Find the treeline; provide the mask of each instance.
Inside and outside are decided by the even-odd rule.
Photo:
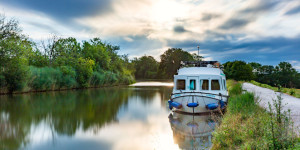
[[[117,52],[121,48],[102,41],[98,37],[87,41],[78,42],[75,38],[61,38],[54,36],[46,41],[42,41],[40,45],[32,41],[22,33],[17,21],[13,19],[7,19],[3,16],[0,16],[0,87],[2,93],[8,92],[11,93],[15,91],[46,90],[55,90],[65,88],[80,88],[84,87],[108,85],[119,84],[129,84],[134,82],[133,71],[134,73],[134,68],[133,64],[129,62],[127,55],[119,56]]]
[[[254,80],[258,82],[278,87],[295,88],[300,88],[300,74],[294,69],[290,63],[286,62],[280,62],[277,66],[267,65],[262,65],[255,62],[247,63],[243,61],[231,61],[223,64],[224,68],[224,72],[226,75],[227,79],[233,79],[239,81],[247,81]],[[143,56],[139,58],[135,58],[132,62],[136,71],[135,72],[135,77],[138,79],[172,79],[174,74],[176,74],[180,66],[180,62],[183,61],[201,60],[203,57],[193,54],[193,55],[179,48],[169,48],[165,53],[160,56],[160,62],[156,61],[152,56]]]
[[[276,66],[275,67],[271,65],[262,65],[258,63],[255,62],[247,63],[243,61],[234,61],[230,62],[226,62],[224,65],[223,63],[224,69],[224,74],[225,72],[227,78],[236,80],[240,81],[242,80],[247,81],[254,80],[258,82],[278,87],[295,88],[300,88],[300,73],[299,73],[294,69],[290,63],[286,62],[281,62]]]
[[[156,61],[152,56],[143,56],[139,58],[135,58],[131,61],[134,65],[136,71],[135,72],[135,77],[138,79],[172,79],[174,74],[176,74],[180,66],[180,62],[183,61],[191,61],[195,60],[196,57],[189,53],[189,52],[185,51],[180,48],[169,48],[168,50],[163,53],[160,57],[160,62]],[[202,57],[198,58],[201,59]]]

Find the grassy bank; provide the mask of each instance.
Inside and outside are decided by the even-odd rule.
[[[213,141],[214,145],[212,149],[291,149],[300,148],[299,142],[299,137],[296,137],[295,132],[298,132],[298,130],[294,128],[289,116],[288,112],[282,112],[282,108],[281,99],[274,100],[274,106],[270,106],[270,110],[266,110],[260,107],[259,106],[255,97],[253,93],[242,93],[242,89],[241,84],[232,80],[228,80],[228,86],[230,96],[229,102],[227,107],[227,111],[223,117],[222,123],[216,130],[213,134]],[[268,113],[272,111],[276,113]]]
[[[90,76],[86,80],[86,85],[83,87],[80,83],[80,77],[76,70],[71,67],[67,66],[52,68],[54,67],[45,67],[37,68],[39,67],[30,66],[28,72],[28,77],[24,80],[19,82],[20,86],[19,90],[14,91],[14,93],[36,92],[45,91],[49,91],[62,90],[82,88],[99,87],[110,86],[123,85],[127,85],[135,82],[134,77],[129,74],[110,72],[112,71],[104,71],[106,70],[92,72]],[[4,85],[0,89],[0,94],[6,94],[9,92],[8,87]]]
[[[258,86],[270,89],[275,91],[279,91],[290,95],[295,97],[300,98],[300,89],[290,88],[282,88],[278,89],[278,87],[273,87],[267,84],[263,84],[252,80],[250,83],[251,83]]]

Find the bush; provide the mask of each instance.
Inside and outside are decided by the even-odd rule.
[[[231,96],[238,95],[242,93],[242,85],[239,83],[234,84],[233,86],[229,87],[229,95]]]
[[[62,71],[62,76],[59,81],[59,86],[60,88],[64,87],[71,88],[77,87],[77,83],[75,77],[76,79],[76,73],[75,69],[70,66],[61,66],[60,69],[61,73]]]
[[[8,66],[3,73],[3,75],[5,78],[5,79],[9,93],[20,90],[24,87],[26,79],[27,79],[28,75],[28,68],[26,64],[27,59],[17,58],[15,59],[11,59],[9,63],[8,62]]]
[[[30,77],[30,81],[29,86],[30,87],[35,90],[52,90],[56,88],[54,87],[59,87],[61,78],[63,77],[62,72],[58,69],[56,69],[48,67],[38,68],[31,66],[30,69],[30,73],[31,73]]]
[[[77,63],[76,66],[76,80],[80,87],[88,87],[89,80],[91,77],[93,73],[93,68],[95,63],[94,61],[89,59],[79,58]]]
[[[105,78],[105,74],[102,72],[103,73],[98,72],[93,72],[93,74],[91,78],[90,85],[94,86],[98,86],[103,85],[105,84],[105,80],[108,80]]]
[[[4,75],[0,74],[0,88],[7,86],[6,85],[6,83]]]
[[[238,95],[231,97],[230,97],[229,101],[230,103],[227,108],[229,113],[241,113],[242,111],[242,114],[251,114],[255,108],[255,107],[259,107],[255,104],[255,100],[254,95],[255,94],[247,92],[244,94]]]

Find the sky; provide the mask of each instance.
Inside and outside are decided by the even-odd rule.
[[[247,62],[258,62],[265,65],[276,65],[283,60],[291,63],[300,72],[300,0],[0,0],[0,13],[10,18],[14,18],[18,20],[22,29],[24,34],[28,35],[32,40],[37,41],[45,40],[54,34],[63,37],[75,37],[80,41],[98,37],[107,42],[121,47],[120,54],[128,54],[130,58],[146,55],[150,55],[159,60],[159,56],[165,52],[168,48],[181,48],[192,53],[197,53],[197,46],[199,46],[200,55],[204,56],[206,60],[216,60],[222,62],[237,60],[243,60]]]

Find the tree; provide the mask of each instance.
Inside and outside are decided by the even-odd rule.
[[[180,66],[180,62],[183,61],[190,61],[194,60],[192,55],[186,51],[185,51],[180,48],[169,48],[165,53],[160,56],[161,60],[160,64],[159,65],[159,78],[165,78],[169,79],[173,78],[173,75],[175,75]]]
[[[291,64],[287,62],[280,62],[275,68],[275,74],[277,78],[280,85],[286,87],[295,87],[295,84],[293,82],[293,80],[294,82],[297,76],[297,71],[293,68]]]
[[[4,77],[9,93],[11,93],[14,91],[22,89],[23,86],[28,74],[28,56],[32,51],[32,43],[24,35],[20,34],[20,29],[17,21],[13,19],[7,20],[4,16],[0,16],[0,61],[1,65],[0,69],[0,73],[2,77],[2,83]],[[3,83],[0,84],[3,85]]]
[[[253,69],[250,64],[245,63],[247,62],[241,61],[235,61],[233,62],[228,62],[224,64],[224,72],[228,78],[234,79],[239,81],[242,80],[248,81],[253,79],[254,76],[252,71]]]
[[[259,74],[259,70],[262,65],[258,63],[254,62],[252,62],[248,64],[253,68],[253,72],[252,70],[254,76],[254,80],[256,80],[257,79]]]
[[[75,66],[76,74],[76,80],[80,87],[86,87],[88,86],[88,82],[91,77],[93,73],[93,68],[95,64],[93,60],[89,59],[85,59],[81,57],[79,58],[78,58]]]
[[[91,39],[89,42],[85,41],[83,43],[82,55],[86,58],[88,58],[94,60],[97,67],[98,68],[97,71],[100,71],[100,69],[107,70],[111,69],[110,68],[110,63],[111,59],[109,53],[110,53],[106,48],[104,43],[98,38],[93,38],[95,39]]]
[[[136,58],[132,61],[134,65],[136,70],[135,73],[135,77],[138,79],[153,79],[157,77],[157,75],[159,64],[152,56],[143,56],[139,58]]]

